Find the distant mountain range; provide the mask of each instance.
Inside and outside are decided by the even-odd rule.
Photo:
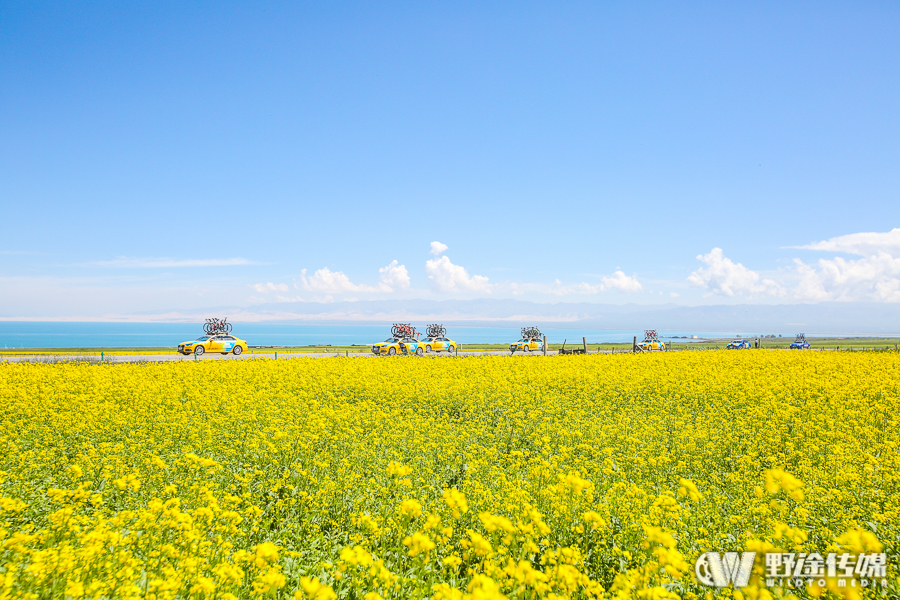
[[[379,323],[399,321],[428,322],[434,321],[458,325],[510,326],[527,325],[605,329],[639,329],[715,331],[834,333],[900,333],[900,305],[880,303],[838,303],[763,305],[715,305],[701,306],[571,303],[542,303],[503,299],[476,299],[472,300],[384,300],[325,303],[295,302],[261,304],[248,307],[218,307],[209,309],[202,316],[227,316],[234,322],[299,322],[334,323],[340,322]],[[149,320],[195,320],[201,317],[196,311],[191,314],[172,312],[147,316]],[[136,314],[127,320],[139,320]]]

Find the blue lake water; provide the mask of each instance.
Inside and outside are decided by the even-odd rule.
[[[141,347],[173,347],[184,341],[197,338],[202,332],[202,325],[194,323],[120,323],[18,322],[0,321],[0,348]],[[253,345],[273,346],[342,345],[367,345],[389,337],[390,325],[235,323],[233,333]],[[607,342],[630,342],[634,336],[643,339],[643,331],[629,330],[580,329],[574,328],[546,328],[542,330],[550,342],[580,344],[582,336],[586,336],[588,344]],[[447,336],[463,345],[477,343],[506,343],[519,339],[520,329],[516,327],[493,327],[447,326]],[[701,338],[735,337],[735,332],[660,331],[659,335],[662,339],[696,335]]]

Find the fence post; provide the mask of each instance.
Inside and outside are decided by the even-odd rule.
[[[586,341],[586,337],[583,337],[583,345],[584,353],[587,354],[587,348]]]
[[[636,336],[634,336],[633,341],[633,347],[632,352],[635,353],[636,353]]]
[[[547,354],[547,338],[545,334],[543,337],[543,355],[546,356]]]
[[[101,362],[105,361],[104,360],[104,352],[101,352]]]
[[[275,359],[277,359],[277,351],[275,351],[274,354]]]

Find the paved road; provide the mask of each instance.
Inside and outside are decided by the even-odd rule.
[[[278,359],[325,358],[346,357],[345,353],[324,352],[290,353],[262,353],[235,355],[205,354],[195,359],[194,355],[185,356],[178,354],[134,355],[110,355],[103,358],[104,362],[118,363],[131,362],[214,361],[252,360],[257,359]],[[92,361],[99,361],[100,357],[94,356],[56,355],[32,356],[4,356],[0,353],[0,362],[49,362],[87,360]],[[495,351],[460,351],[457,356],[510,356],[509,351],[499,350]],[[350,353],[349,358],[368,358],[395,359],[401,358],[402,354],[392,357],[377,357],[369,353]],[[442,353],[427,356],[435,358],[450,358],[457,355],[447,355]],[[514,356],[541,356],[540,351],[527,354],[520,352]],[[556,350],[547,355],[557,355]]]
[[[197,357],[193,355],[185,356],[179,354],[151,355],[113,355],[103,357],[104,362],[118,363],[137,362],[206,361],[270,359],[313,359],[345,357],[346,353],[322,352],[288,353],[274,353],[259,353],[236,356],[232,355],[207,354]],[[35,356],[5,356],[0,353],[0,362],[53,362],[87,360],[93,362],[101,360],[98,356],[53,355]],[[458,356],[510,356],[509,351],[498,350],[494,351],[459,351]],[[386,360],[400,358],[404,355],[397,355],[393,357],[379,356],[367,353],[350,353],[349,358],[378,358]],[[527,354],[520,352],[513,355],[517,357],[542,356],[542,352],[534,352]],[[457,355],[449,356],[443,353],[427,355],[427,357],[443,359],[450,358]],[[608,350],[600,352],[589,350],[588,354],[611,354]],[[548,352],[548,356],[555,356],[559,354],[555,350]],[[815,348],[811,350],[825,351],[834,349],[828,348]],[[631,352],[619,350],[616,354]],[[687,350],[678,349],[673,352],[679,352]],[[787,349],[776,349],[786,351]]]

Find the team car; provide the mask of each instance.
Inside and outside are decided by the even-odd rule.
[[[647,338],[637,344],[637,347],[643,351],[665,351],[666,347],[665,343],[655,338]]]
[[[223,354],[233,353],[235,355],[240,355],[243,351],[247,350],[247,342],[228,334],[211,334],[209,335],[204,335],[195,340],[182,343],[178,347],[178,352],[185,355],[194,354],[201,355],[207,352],[215,352]]]
[[[736,339],[731,342],[727,345],[727,349],[750,349],[753,347],[749,341],[741,339]]]
[[[445,351],[449,353],[453,353],[457,346],[457,342],[445,337],[427,337],[420,340],[413,339],[405,341],[401,344],[402,351],[407,354],[414,354],[421,357],[425,353]]]
[[[392,356],[401,351],[402,344],[405,343],[414,342],[415,338],[409,338],[391,337],[382,342],[374,344],[372,347],[373,354],[380,355],[385,355]]]
[[[511,353],[521,350],[525,352],[535,351],[539,351],[543,349],[543,342],[541,338],[527,337],[523,337],[523,338],[509,345]]]
[[[811,347],[810,343],[806,339],[804,334],[798,334],[795,341],[790,345],[790,349],[810,349]]]

